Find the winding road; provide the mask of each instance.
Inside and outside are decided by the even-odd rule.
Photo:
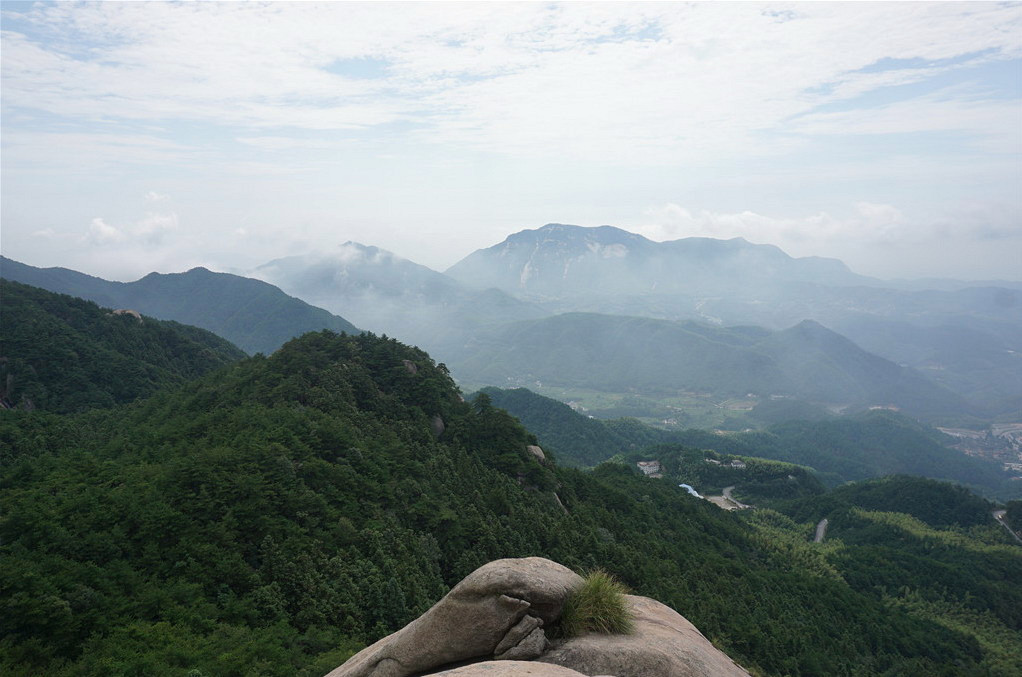
[[[814,543],[820,543],[824,540],[829,522],[827,518],[823,518],[817,525],[814,539]]]
[[[725,500],[736,506],[737,509],[751,509],[753,506],[742,503],[733,497],[731,493],[736,486],[732,485],[724,488],[722,493]]]
[[[995,520],[1001,524],[1016,540],[1022,543],[1022,538],[1013,530],[1009,526],[1004,520],[1003,517],[1007,510],[999,509],[1001,510],[994,510],[992,514]]]

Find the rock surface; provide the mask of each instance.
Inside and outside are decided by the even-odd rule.
[[[435,437],[439,437],[446,431],[446,427],[442,417],[438,413],[431,418],[431,429]]]
[[[580,672],[554,665],[523,661],[489,661],[431,674],[431,677],[570,677],[585,677]]]
[[[586,675],[611,674],[619,677],[748,677],[748,673],[710,643],[688,620],[666,605],[648,598],[628,595],[627,599],[633,614],[635,629],[631,635],[613,635],[589,634],[564,641],[541,656],[538,660],[567,667]]]
[[[405,677],[473,659],[486,660],[494,658],[498,649],[509,656],[523,657],[521,653],[532,653],[528,658],[536,658],[543,649],[536,650],[537,639],[534,630],[557,619],[569,592],[582,581],[577,574],[557,563],[541,558],[495,560],[481,567],[464,579],[434,606],[406,627],[366,648],[330,673],[327,677]],[[520,651],[513,651],[523,644]],[[542,647],[546,646],[544,635]]]
[[[748,677],[748,673],[715,647],[684,617],[656,600],[630,595],[626,597],[634,618],[634,633],[627,635],[590,634],[549,643],[544,629],[557,620],[570,591],[582,583],[581,577],[557,563],[540,557],[491,561],[465,578],[434,606],[403,629],[362,650],[326,677],[410,677],[414,675],[449,675],[453,677],[697,677]]]

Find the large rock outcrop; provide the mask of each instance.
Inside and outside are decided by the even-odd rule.
[[[567,597],[583,581],[577,574],[554,562],[541,558],[495,560],[470,574],[428,611],[401,630],[373,644],[330,673],[326,677],[410,677],[414,675],[440,675],[458,677],[748,677],[748,673],[710,643],[692,624],[672,609],[654,600],[630,595],[626,597],[634,620],[634,632],[627,635],[590,634],[551,642],[544,630],[558,620]]]
[[[546,649],[546,639],[541,627],[556,620],[570,591],[581,583],[581,577],[565,567],[542,557],[491,561],[466,577],[435,605],[406,627],[366,648],[330,673],[327,677],[404,677],[471,660],[482,661],[498,657],[513,659],[529,659],[537,657]]]
[[[436,673],[431,673],[437,677],[585,677],[582,673],[556,665],[525,661],[487,661],[450,670],[446,670]]]
[[[554,646],[537,660],[566,667],[586,675],[612,675],[619,677],[747,677],[748,673],[710,643],[693,624],[668,606],[649,598],[627,595],[628,605],[632,612],[635,632],[627,635],[588,634],[566,640]]]

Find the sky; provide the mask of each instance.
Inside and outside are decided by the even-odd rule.
[[[348,240],[378,246],[439,271],[512,233],[551,222],[617,226],[660,241],[700,235],[775,244],[792,255],[841,257],[855,272],[886,278],[1022,279],[1022,3],[490,3],[164,3],[160,2],[24,3],[1,3],[0,251],[33,266],[64,266],[109,279],[134,280],[151,271],[178,272],[198,265],[239,273],[284,255],[329,252]]]

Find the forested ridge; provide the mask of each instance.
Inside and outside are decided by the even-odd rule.
[[[87,299],[106,307],[129,308],[162,319],[173,320],[209,330],[250,354],[258,352],[271,353],[286,341],[308,331],[327,329],[339,332],[358,333],[358,329],[345,319],[286,294],[280,289],[260,280],[211,271],[200,267],[181,273],[162,274],[153,272],[134,282],[113,282],[64,268],[37,268],[0,256],[0,271],[4,278],[59,293]]]
[[[18,411],[0,411],[0,485],[3,515],[0,525],[0,588],[3,600],[0,664],[7,675],[322,675],[355,650],[410,621],[477,566],[496,558],[541,555],[577,569],[605,568],[638,592],[670,604],[743,665],[760,674],[1008,675],[969,624],[950,627],[929,603],[921,613],[907,597],[885,597],[843,573],[835,554],[815,548],[799,533],[803,526],[780,513],[732,514],[686,494],[670,481],[643,479],[629,466],[605,463],[589,473],[539,461],[524,448],[536,438],[485,396],[464,403],[443,365],[391,338],[321,332],[293,340],[269,357],[257,356],[131,404],[73,415]],[[976,574],[1010,573],[1019,560],[1009,550],[999,568]],[[1013,616],[995,616],[1004,628]]]
[[[246,355],[232,344],[208,331],[175,322],[138,317],[128,313],[117,314],[90,301],[0,279],[0,394],[7,406],[62,412],[73,412],[122,403],[153,394],[162,387],[181,383],[242,358]]]

